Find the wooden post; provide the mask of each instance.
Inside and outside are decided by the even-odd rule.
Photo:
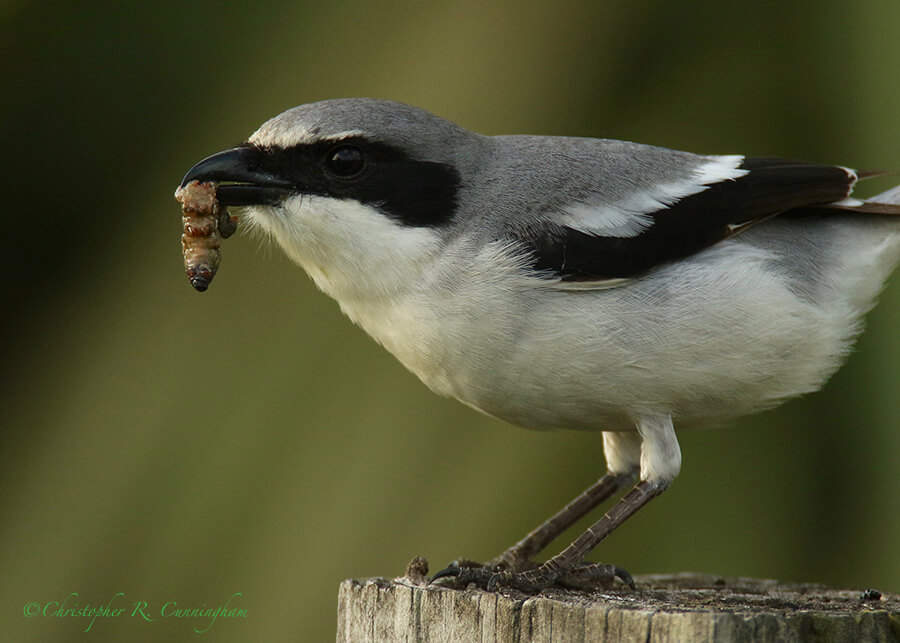
[[[592,592],[552,589],[533,597],[512,591],[490,593],[471,587],[463,591],[428,585],[422,577],[406,577],[390,580],[379,578],[343,581],[339,594],[337,642],[382,643],[395,641],[464,643],[555,642],[708,642],[725,643],[750,641],[883,642],[900,641],[900,597],[871,590],[837,590],[818,585],[786,584],[771,580],[726,578],[697,574],[635,576],[637,591],[617,584],[616,589]]]

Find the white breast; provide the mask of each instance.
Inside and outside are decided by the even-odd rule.
[[[255,208],[250,211],[255,223],[268,230],[324,291],[338,301],[343,311],[433,389],[492,415],[523,426],[631,430],[633,416],[650,413],[673,414],[682,424],[715,422],[771,406],[787,398],[819,388],[840,363],[900,250],[898,224],[835,218],[823,224],[775,220],[678,263],[657,270],[640,279],[606,290],[566,291],[528,273],[507,246],[497,243],[479,247],[462,238],[447,247],[434,229],[404,227],[371,208],[352,202],[304,196],[290,200],[284,209]],[[785,262],[802,236],[816,255],[792,267]]]

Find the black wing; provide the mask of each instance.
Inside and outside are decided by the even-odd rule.
[[[626,278],[635,276],[661,264],[689,256],[770,217],[793,210],[815,206],[900,215],[900,206],[888,206],[858,202],[854,205],[834,204],[847,197],[858,177],[853,171],[842,167],[774,158],[747,158],[738,166],[748,172],[739,178],[713,183],[698,193],[681,199],[669,206],[651,213],[652,223],[637,235],[628,237],[600,236],[566,226],[553,224],[514,233],[515,237],[524,244],[534,257],[533,268],[554,274],[568,281]]]

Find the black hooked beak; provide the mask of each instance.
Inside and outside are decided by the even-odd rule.
[[[286,196],[299,191],[295,185],[268,172],[260,167],[260,151],[250,146],[230,149],[212,155],[200,161],[189,170],[181,182],[182,187],[192,181],[219,183],[216,191],[217,201],[225,206],[264,205],[279,205]]]

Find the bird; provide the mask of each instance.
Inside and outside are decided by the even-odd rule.
[[[453,561],[431,580],[534,592],[553,586],[634,585],[631,574],[615,565],[589,562],[584,557],[639,509],[666,490],[681,471],[682,455],[675,429],[717,425],[818,390],[843,362],[900,254],[900,204],[851,197],[856,182],[872,174],[841,166],[772,157],[696,154],[625,141],[579,137],[477,134],[418,107],[383,99],[343,98],[304,104],[268,120],[243,144],[209,156],[192,167],[181,182],[215,182],[219,204],[244,208],[241,218],[270,236],[348,316],[433,391],[488,415],[525,428],[602,431],[606,470],[595,484],[490,562]],[[571,544],[541,563],[534,558],[564,531],[608,499],[620,498]]]

